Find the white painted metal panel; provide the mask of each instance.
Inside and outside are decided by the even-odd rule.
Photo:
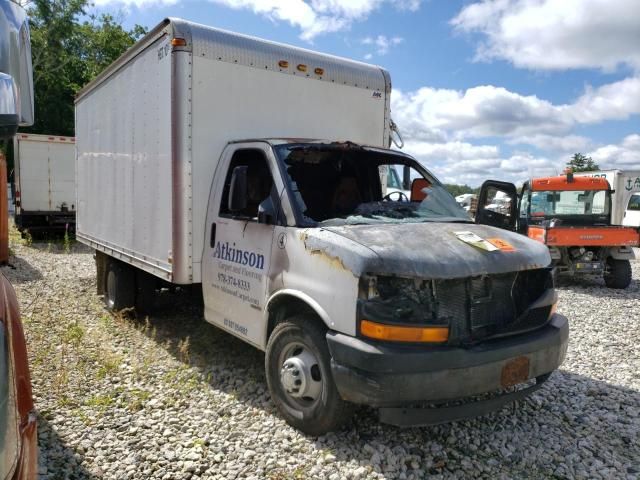
[[[49,155],[48,159],[50,186],[50,192],[49,196],[50,206],[52,210],[60,210],[64,207],[70,211],[75,210],[76,197],[75,186],[75,145],[70,143],[52,143],[49,143]]]
[[[86,94],[76,107],[78,207],[77,222],[78,237],[90,244],[114,252],[159,276],[170,279],[172,251],[171,98],[171,55],[159,58],[157,50],[163,40],[159,41],[137,56],[96,88]]]
[[[47,211],[51,210],[49,191],[48,145],[46,142],[26,141],[18,141],[19,151],[17,156],[20,165],[18,170],[19,174],[18,179],[21,199],[20,206],[21,211]]]
[[[389,136],[389,109],[390,83],[387,73],[378,67],[219,30],[174,19],[163,22],[78,94],[76,114],[78,145],[78,238],[176,283],[200,282],[200,263],[203,248],[207,203],[216,165],[225,145],[230,141],[272,137],[300,137],[351,141],[385,147]],[[185,39],[186,46],[170,47],[171,36]],[[289,67],[281,68],[279,60],[289,61]],[[307,73],[297,69],[299,63],[307,66]]]
[[[16,190],[20,192],[21,198],[20,212],[43,212],[60,211],[64,205],[69,210],[74,210],[75,200],[75,146],[73,137],[67,137],[27,134],[20,134],[15,137],[15,178]]]
[[[193,131],[192,135],[193,193],[193,245],[194,259],[193,272],[198,281],[200,259],[204,244],[204,223],[213,173],[220,154],[228,141],[252,138],[277,138],[281,137],[314,138],[355,142],[383,147],[385,135],[385,108],[384,91],[380,97],[367,89],[321,81],[209,59],[193,55]]]

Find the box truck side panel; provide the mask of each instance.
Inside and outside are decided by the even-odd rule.
[[[168,280],[172,279],[172,183],[171,160],[171,55],[160,56],[157,50],[164,39],[161,38],[140,52],[122,67],[78,100],[76,108],[78,208],[77,232],[79,238],[93,246]]]
[[[72,143],[49,143],[49,157],[48,157],[50,188],[50,205],[52,210],[60,210],[66,207],[69,212],[75,209],[75,145]]]
[[[349,141],[383,147],[387,133],[385,129],[385,92],[313,79],[302,75],[298,76],[206,58],[193,54],[193,244],[194,260],[193,269],[194,281],[199,282],[201,254],[203,250],[207,202],[218,157],[229,140],[288,137],[329,139],[339,141]],[[379,71],[380,83],[384,84],[383,73]]]
[[[37,141],[19,140],[18,145],[19,171],[19,188],[21,200],[20,208],[21,212],[26,212],[49,211],[53,209],[50,203],[49,190],[48,143]]]

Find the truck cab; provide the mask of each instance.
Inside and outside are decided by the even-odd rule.
[[[639,245],[640,237],[636,229],[611,224],[612,189],[605,177],[575,176],[571,173],[555,177],[535,178],[525,182],[519,194],[514,184],[489,180],[481,188],[476,223],[491,225],[521,233],[548,246],[556,273],[564,275],[589,274],[603,276],[607,286],[614,288],[626,288],[631,281],[631,271],[630,260],[635,258],[632,247]]]
[[[566,319],[554,313],[557,300],[552,283],[547,249],[523,236],[473,224],[466,213],[431,173],[408,155],[384,149],[339,142],[268,139],[229,143],[214,174],[209,202],[202,276],[206,320],[266,351],[266,376],[272,396],[282,415],[294,426],[313,434],[336,428],[356,403],[378,407],[382,421],[399,425],[432,424],[475,415],[514,399],[508,395],[472,406],[431,409],[407,407],[427,403],[444,403],[449,400],[497,390],[536,379],[535,390],[565,358],[568,330]],[[409,197],[384,192],[379,170],[409,168],[413,179]],[[486,251],[462,240],[462,232],[491,240],[498,246]]]

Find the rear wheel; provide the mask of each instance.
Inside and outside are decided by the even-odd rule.
[[[107,308],[112,311],[118,311],[135,306],[135,272],[133,268],[114,259],[110,259],[108,263],[104,299]]]
[[[631,265],[629,260],[619,260],[609,257],[606,263],[606,269],[604,275],[604,280],[607,287],[617,289],[624,289],[630,284],[632,277]]]
[[[282,417],[291,425],[309,435],[318,436],[337,429],[347,422],[353,413],[353,405],[345,401],[340,397],[331,372],[329,352],[325,335],[327,331],[311,315],[296,315],[277,325],[269,338],[265,360],[267,382],[273,400]]]

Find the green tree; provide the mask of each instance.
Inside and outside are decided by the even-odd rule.
[[[87,15],[88,0],[33,0],[29,7],[34,78],[35,110],[35,123],[28,131],[35,133],[66,135],[74,135],[74,97],[80,89],[94,78],[145,33],[146,29],[138,25],[128,32],[113,16],[104,14],[99,16],[91,15],[83,22],[79,18]]]
[[[599,166],[595,163],[591,157],[586,156],[581,153],[575,153],[572,157],[570,161],[566,164],[569,169],[573,172],[577,172],[594,171],[599,170]]]

